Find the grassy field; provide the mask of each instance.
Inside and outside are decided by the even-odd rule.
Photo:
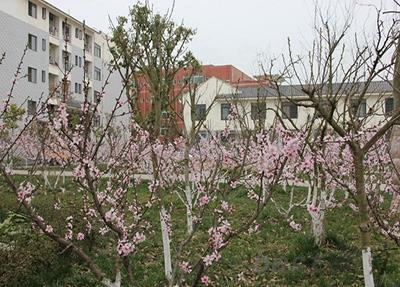
[[[246,234],[234,240],[222,253],[222,258],[208,274],[213,282],[212,286],[363,286],[361,252],[358,247],[359,235],[356,224],[357,216],[349,207],[328,211],[326,221],[328,241],[325,247],[319,249],[314,246],[310,231],[310,219],[304,209],[296,209],[293,214],[296,221],[304,226],[300,232],[294,232],[271,203],[258,220],[260,228],[256,234],[250,235]],[[33,232],[31,226],[23,216],[23,210],[17,203],[13,194],[0,181],[0,243],[13,245],[12,251],[0,247],[0,286],[97,286],[92,276],[82,263],[71,253],[63,250],[48,239]],[[132,256],[134,275],[137,279],[139,286],[164,286],[163,276],[162,245],[157,213],[150,213],[147,218],[154,226],[155,234],[147,234],[147,240],[140,247],[137,255]],[[400,286],[400,250],[388,240],[379,235],[375,232],[373,239],[374,271],[377,286]],[[38,193],[34,201],[41,213],[59,223],[59,227],[65,226],[65,217],[78,206],[80,195],[76,193],[77,188],[71,182],[67,182],[66,190],[75,190],[62,194],[57,190]],[[111,273],[114,267],[109,264],[109,242],[104,242],[101,237],[97,236],[90,239],[85,247],[87,252],[91,253],[103,270]],[[252,207],[252,203],[247,199],[245,190],[237,190],[231,198],[237,211],[237,218],[231,223],[236,226]],[[174,202],[174,213],[180,216],[173,217],[173,234],[172,249],[185,231],[185,208],[178,202]],[[55,212],[50,206],[56,195],[64,197],[62,211]],[[200,242],[205,238],[198,235],[190,247],[192,251],[201,248]],[[283,203],[288,197],[283,190],[278,190],[274,199]],[[201,229],[207,230],[207,218]],[[41,180],[37,178],[36,186],[41,186]],[[139,193],[146,193],[143,186]],[[306,191],[299,189],[299,193]]]

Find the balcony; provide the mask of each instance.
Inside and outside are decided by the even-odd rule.
[[[53,65],[57,65],[56,57],[51,55],[49,57],[49,64]]]
[[[56,26],[50,26],[49,28],[49,32],[51,36],[58,38],[59,36],[58,30]]]

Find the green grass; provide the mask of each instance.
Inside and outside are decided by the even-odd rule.
[[[328,211],[326,218],[327,244],[319,249],[314,245],[310,230],[310,219],[304,209],[296,208],[293,212],[295,221],[303,225],[302,231],[295,233],[270,203],[259,218],[260,229],[255,235],[244,234],[235,239],[222,252],[222,259],[206,273],[211,277],[214,286],[362,286],[361,252],[359,248],[359,235],[357,225],[357,216],[349,207]],[[27,232],[18,232],[10,237],[10,230],[4,232],[0,231],[0,242],[13,244],[14,252],[0,251],[0,286],[98,286],[90,273],[82,262],[68,251],[64,251],[52,241],[32,231],[30,224],[23,220],[17,220],[8,228],[21,228]],[[153,224],[155,233],[147,235],[147,239],[139,248],[138,253],[132,255],[133,272],[139,286],[164,286],[162,247],[157,211],[151,211],[146,218]],[[55,229],[65,227],[65,217],[80,206],[80,195],[74,183],[67,180],[64,189],[75,191],[62,193],[59,189],[41,192],[35,196],[34,203],[45,218],[51,218]],[[391,242],[376,233],[373,237],[374,271],[376,286],[397,286],[400,281],[400,250]],[[105,272],[112,274],[114,268],[110,256],[116,248],[96,234],[84,248],[95,258],[96,262]],[[10,216],[10,211],[23,215],[23,210],[5,185],[0,181],[0,224]],[[239,190],[229,195],[237,214],[231,223],[235,228],[255,205],[247,199],[245,190]],[[185,208],[179,201],[173,201],[173,249],[185,233]],[[200,232],[189,246],[189,250],[201,250],[207,237],[206,232],[212,219],[208,217],[200,227]],[[63,208],[57,212],[53,210],[52,203],[56,197],[63,197]],[[275,200],[284,204],[288,197],[281,189],[275,195]],[[41,178],[31,178],[40,189],[44,189]],[[146,198],[146,188],[144,184],[138,191],[141,197]],[[238,282],[238,273],[244,279]],[[84,222],[75,222],[78,227]],[[196,259],[198,255],[194,254],[191,258]],[[300,187],[298,192],[306,192]],[[23,176],[16,179],[22,181]]]

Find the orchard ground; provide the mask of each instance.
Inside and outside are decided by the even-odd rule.
[[[329,210],[326,217],[327,243],[322,249],[314,246],[310,228],[310,217],[304,208],[295,208],[292,213],[296,222],[302,224],[302,229],[296,232],[289,225],[285,218],[279,214],[271,201],[258,220],[259,230],[252,234],[245,234],[235,239],[222,253],[222,259],[210,270],[211,286],[363,286],[361,252],[358,248],[359,232],[357,225],[357,214],[347,206],[353,200],[349,198],[345,207]],[[0,286],[32,287],[37,286],[98,286],[86,266],[67,249],[62,248],[33,229],[26,219],[23,211],[14,194],[0,180]],[[67,178],[63,189],[45,190],[41,177],[29,177],[39,189],[33,202],[45,217],[56,219],[61,229],[65,226],[65,216],[80,212],[82,195],[74,182]],[[163,270],[162,243],[160,234],[150,233],[132,256],[133,273],[137,281],[137,286],[165,286]],[[376,286],[400,286],[400,249],[374,229],[373,246]],[[86,237],[86,251],[93,254],[101,268],[112,275],[114,266],[107,266],[108,260],[103,260],[108,256],[115,256],[115,245],[105,241],[98,233]],[[185,208],[181,202],[174,201],[172,207],[179,216],[172,218],[172,247],[181,240],[186,231],[185,218]],[[239,188],[230,195],[235,209],[239,211],[236,217],[245,216],[247,210],[254,208],[254,203],[249,200],[244,189]],[[275,192],[274,199],[283,206],[289,197],[281,188]],[[153,225],[156,233],[160,231],[158,214],[149,212],[146,216]],[[145,196],[147,192],[147,184],[143,183],[140,187],[130,191],[130,195]],[[51,208],[57,197],[62,197],[63,207],[60,211]],[[194,238],[190,249],[201,250],[200,239]],[[298,187],[295,195],[306,193],[306,189]],[[203,228],[213,220],[208,217],[199,228]],[[18,176],[19,181],[25,180],[23,176]],[[239,223],[241,218],[236,218]]]

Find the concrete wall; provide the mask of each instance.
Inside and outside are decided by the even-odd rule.
[[[13,94],[13,102],[27,109],[27,99],[38,101],[41,96],[48,94],[48,56],[49,51],[46,45],[46,51],[42,51],[42,39],[45,39],[48,46],[48,35],[42,30],[37,28],[10,15],[0,11],[0,53],[6,53],[6,58],[0,66],[0,100],[3,101],[6,97],[9,94],[16,70],[28,41],[28,33],[37,36],[37,51],[28,49],[22,65],[21,73]],[[28,82],[27,73],[28,75],[28,66],[37,69],[37,83]],[[42,71],[45,71],[46,76],[45,83],[42,82]],[[6,0],[6,3],[15,2]]]
[[[28,50],[22,69],[22,75],[27,74],[28,66],[37,69],[37,84],[29,83],[27,78],[20,79],[14,93],[14,101],[20,105],[27,105],[26,101],[29,97],[37,101],[41,95],[48,96],[49,92],[49,76],[57,86],[62,79],[64,70],[62,53],[65,49],[69,53],[70,63],[73,67],[68,79],[71,83],[71,97],[76,101],[83,101],[84,97],[83,89],[84,71],[85,62],[84,53],[90,68],[88,74],[90,79],[88,100],[93,101],[94,91],[101,91],[107,77],[111,58],[104,34],[86,26],[84,31],[82,23],[54,7],[39,0],[32,0],[37,6],[37,18],[28,15],[28,0],[1,0],[0,9],[0,53],[6,52],[6,59],[0,67],[0,101],[4,100],[10,89],[17,66],[28,40],[28,33],[37,36],[37,51]],[[107,94],[101,106],[100,113],[103,122],[106,113],[110,113],[115,103],[115,98],[119,96],[122,87],[120,76],[116,73],[110,77],[110,82],[105,90]],[[64,42],[62,27],[62,23],[65,19],[70,28],[70,37],[68,42]],[[54,24],[59,35],[51,35],[49,31],[50,24],[49,13],[53,14],[57,20]],[[85,33],[91,37],[90,50],[84,52],[85,42]],[[102,76],[100,81],[94,80],[94,67],[100,68]],[[94,46],[96,42],[101,48],[101,58],[94,56]],[[50,49],[58,65],[51,65],[49,61]],[[75,83],[81,84],[82,93],[75,93]],[[76,28],[82,32],[82,38],[76,37],[75,32]],[[75,56],[81,59],[81,67],[75,64]],[[42,70],[46,72],[46,82],[42,84]],[[46,50],[42,52],[42,39],[46,40]],[[46,18],[42,18],[42,8],[46,8]]]

